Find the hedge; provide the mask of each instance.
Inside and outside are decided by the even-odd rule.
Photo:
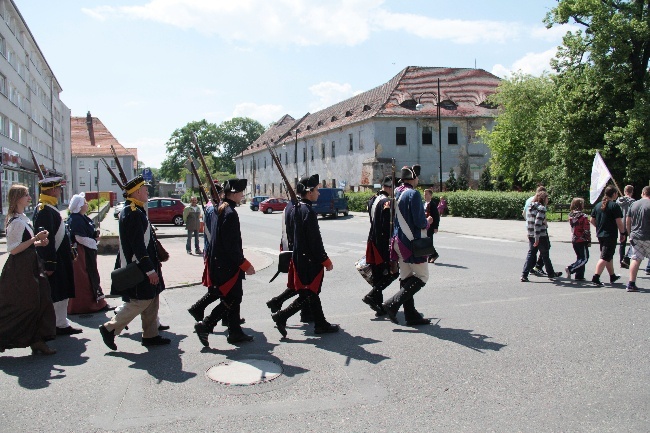
[[[469,191],[443,192],[444,193],[434,192],[433,196],[439,198],[445,196],[450,215],[454,216],[472,218],[505,219],[520,219],[525,202],[533,193],[529,192],[508,192],[467,190]],[[354,193],[347,193],[349,207],[350,211],[358,211],[365,212],[368,200],[375,192],[369,191]],[[420,188],[420,192],[423,198],[424,192]]]

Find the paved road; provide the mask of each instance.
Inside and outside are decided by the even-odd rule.
[[[30,357],[27,350],[12,350],[0,355],[1,431],[204,431],[299,432],[486,431],[647,431],[650,424],[650,378],[648,292],[626,294],[623,284],[599,288],[566,280],[531,279],[531,283],[520,283],[518,277],[528,245],[519,241],[524,222],[444,219],[435,243],[442,257],[431,269],[431,280],[415,299],[418,307],[435,325],[413,329],[376,318],[360,299],[369,289],[352,265],[363,253],[368,224],[364,216],[321,220],[321,230],[335,269],[325,275],[322,298],[327,319],[342,326],[342,333],[320,337],[294,317],[290,322],[289,341],[281,341],[264,302],[282,290],[282,277],[269,285],[279,240],[280,214],[267,215],[240,208],[246,250],[259,272],[244,282],[245,297],[242,309],[246,331],[255,336],[255,342],[237,347],[227,343],[221,330],[210,337],[211,348],[203,348],[192,331],[193,322],[185,310],[205,291],[198,285],[163,292],[160,319],[173,327],[167,335],[174,341],[169,347],[146,350],[139,344],[140,327],[137,321],[117,341],[119,351],[111,352],[102,343],[95,328],[108,317],[104,314],[73,318],[85,329],[79,338],[65,337],[52,343],[60,352],[52,357]],[[249,358],[272,361],[284,367],[283,375],[269,383],[233,388],[206,380],[205,371],[216,364]],[[184,238],[163,238],[174,260],[163,268],[167,282],[179,281],[178,275],[198,275],[202,267],[201,259],[184,253]],[[561,242],[566,225],[550,228],[554,237],[551,257],[559,270],[574,259],[570,244]],[[639,286],[650,288],[649,277],[641,275]],[[109,255],[100,261],[104,272],[113,258]],[[386,291],[390,295],[397,289],[396,283]],[[593,271],[595,257],[587,266]]]

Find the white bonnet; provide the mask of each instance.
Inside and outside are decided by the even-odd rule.
[[[85,194],[86,193],[82,192],[80,193],[72,196],[70,200],[69,207],[70,212],[73,213],[78,213],[85,202]]]

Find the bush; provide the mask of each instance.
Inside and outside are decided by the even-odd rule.
[[[441,193],[436,194],[438,197],[442,196],[446,197],[450,215],[461,217],[474,218],[507,219],[521,219],[522,210],[527,199],[531,196],[531,192],[512,192],[478,191],[471,190],[469,191],[461,191]]]
[[[375,193],[374,191],[364,191],[360,192],[350,192],[345,194],[348,200],[348,207],[350,211],[363,212],[367,212],[367,204],[369,200]]]

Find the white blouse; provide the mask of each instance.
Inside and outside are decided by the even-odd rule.
[[[10,252],[22,243],[25,229],[29,232],[31,237],[35,235],[29,218],[24,214],[15,214],[10,218],[17,217],[6,228],[7,251]]]

